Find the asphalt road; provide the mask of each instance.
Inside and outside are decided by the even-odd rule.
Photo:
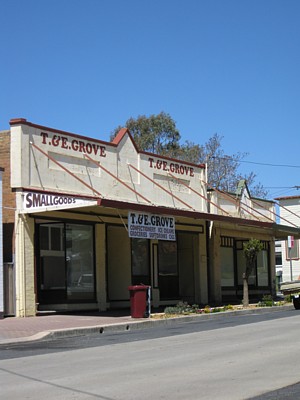
[[[24,345],[0,347],[0,378],[1,398],[6,400],[15,399],[59,399],[91,399],[95,398],[105,400],[177,399],[184,400],[211,399],[215,400],[268,399],[300,399],[300,342],[299,338],[300,326],[300,311],[292,310],[280,312],[213,318],[207,321],[177,323],[148,329],[118,332],[32,343]]]

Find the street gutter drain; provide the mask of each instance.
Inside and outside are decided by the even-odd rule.
[[[99,331],[100,335],[101,334],[104,332],[104,328],[102,326]]]

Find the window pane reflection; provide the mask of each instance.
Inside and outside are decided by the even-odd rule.
[[[94,255],[93,246],[93,226],[74,224],[66,224],[66,249],[67,271],[67,294],[69,300],[73,300],[94,299],[94,268],[93,253]]]

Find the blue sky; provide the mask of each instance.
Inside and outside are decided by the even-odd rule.
[[[7,129],[11,118],[22,117],[35,123],[108,141],[114,127],[125,124],[127,118],[166,112],[175,120],[183,141],[188,140],[203,145],[215,132],[223,137],[222,146],[226,154],[249,153],[240,167],[243,172],[254,171],[257,175],[256,181],[269,188],[269,198],[288,195],[300,195],[300,191],[291,187],[300,186],[299,132],[300,102],[300,0],[21,0],[0,0],[0,81],[1,85],[0,108],[0,129]]]

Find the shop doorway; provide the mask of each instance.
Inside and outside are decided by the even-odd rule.
[[[179,299],[179,279],[178,268],[177,245],[177,241],[158,241],[158,281],[160,293],[160,300]]]
[[[192,303],[194,302],[195,296],[195,250],[197,247],[197,234],[186,232],[177,232],[177,241],[158,241],[158,282],[160,293],[160,299],[165,300],[178,299]]]
[[[94,247],[94,227],[91,225],[73,223],[55,222],[37,224],[37,284],[38,302],[40,305],[47,304],[58,304],[80,302],[90,302],[95,300]]]

